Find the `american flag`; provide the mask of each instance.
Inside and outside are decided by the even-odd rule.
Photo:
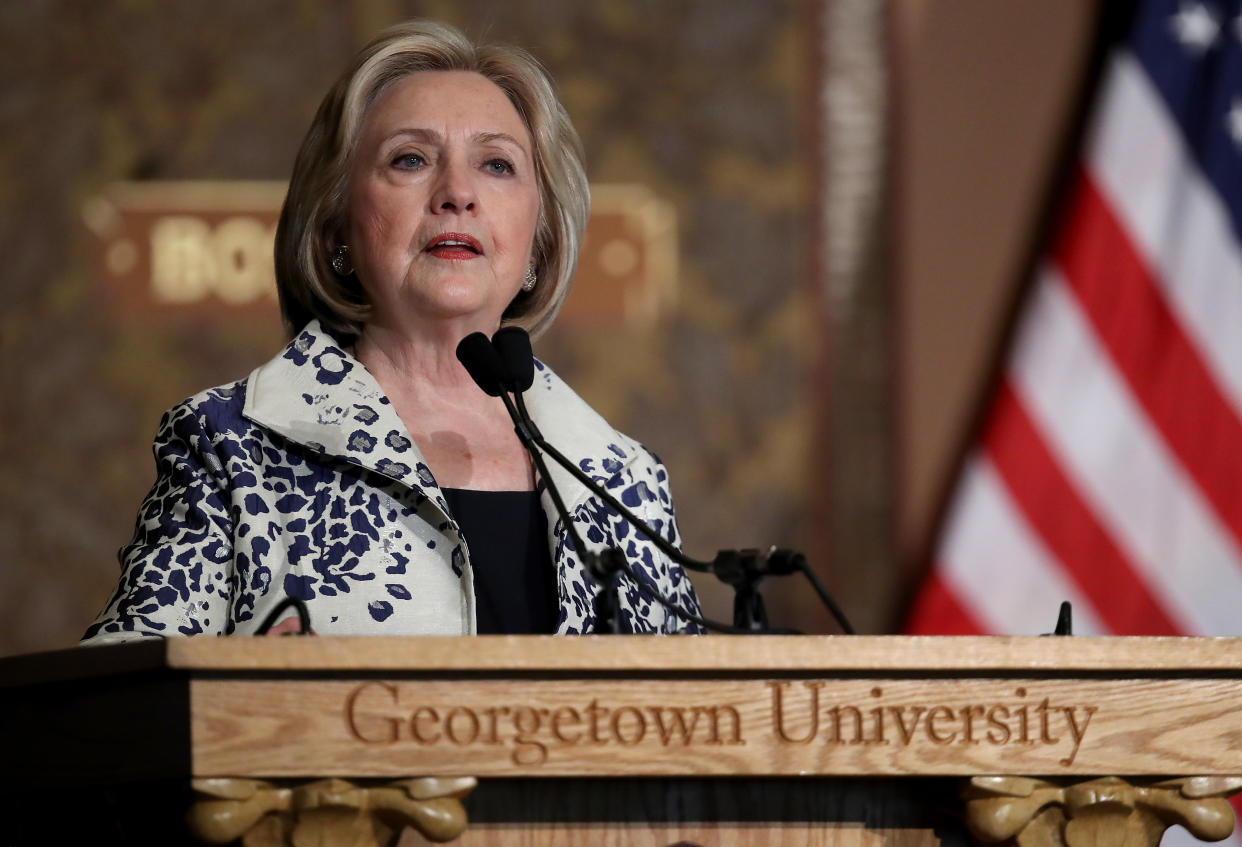
[[[1143,3],[1127,38],[1109,58],[1091,123],[1056,233],[1039,269],[979,444],[968,458],[938,546],[934,570],[913,609],[909,629],[920,632],[1033,634],[1051,629],[1061,599],[1073,601],[1076,633],[1242,635],[1242,10],[1240,1],[1151,0]]]
[[[1124,39],[1109,55],[1064,209],[1030,292],[979,442],[966,460],[936,548],[932,571],[913,607],[906,627],[910,632],[1035,634],[1052,630],[1061,600],[1073,602],[1075,634],[1242,635],[1242,0],[1143,0]]]

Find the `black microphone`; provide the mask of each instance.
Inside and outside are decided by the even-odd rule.
[[[474,332],[462,339],[456,349],[456,356],[477,385],[489,396],[500,396],[505,390],[502,384],[507,375],[507,366],[501,358],[493,344],[483,332]]]
[[[543,438],[525,406],[521,391],[514,391],[514,399],[518,412],[528,427],[536,444],[593,493],[614,508],[632,525],[645,535],[664,553],[687,569],[711,573],[736,588],[734,629],[690,616],[659,598],[655,598],[685,620],[691,619],[710,629],[728,632],[770,631],[762,601],[754,586],[765,576],[802,571],[845,634],[853,634],[853,628],[800,553],[772,548],[764,554],[757,551],[721,551],[711,564],[692,559],[648,526]],[[507,372],[506,387],[527,384],[526,379],[533,379],[533,361],[528,336],[520,327],[508,327],[503,330],[505,342],[496,346]]]
[[[522,393],[533,381],[533,356],[527,332],[520,327],[510,326],[497,331],[501,342],[495,344],[505,376],[501,379],[507,389],[513,391],[518,415],[527,426],[534,443],[593,493],[619,512],[625,520],[644,534],[664,553],[687,569],[710,573],[739,590],[735,608],[735,628],[728,628],[698,618],[694,621],[709,628],[729,632],[751,632],[767,629],[765,613],[755,587],[764,576],[803,572],[844,634],[855,634],[851,624],[800,553],[773,547],[765,552],[754,550],[720,551],[710,564],[691,558],[640,519],[543,438],[525,406]],[[684,610],[668,606],[684,620]],[[641,587],[644,583],[628,573]]]
[[[529,334],[519,326],[507,326],[500,329],[493,335],[492,342],[505,374],[505,388],[517,395],[532,387],[534,377],[534,360]]]
[[[529,455],[554,504],[556,511],[591,578],[603,586],[615,587],[618,551],[605,550],[603,555],[597,555],[586,547],[573,522],[539,452],[535,446],[538,433],[533,424],[522,420],[509,397],[506,386],[511,382],[511,375],[491,340],[481,332],[475,332],[462,339],[456,350],[456,356],[479,387],[490,396],[499,396],[515,425],[515,431]],[[596,597],[596,629],[616,633],[620,631],[620,616],[615,591],[607,588]],[[532,375],[527,385],[533,380],[533,360],[531,366]],[[527,336],[526,347],[529,356],[529,340]]]
[[[503,363],[504,375],[501,380],[507,391],[512,391],[517,412],[512,411],[516,428],[528,434],[534,444],[568,470],[593,493],[601,493],[601,489],[578,468],[545,440],[525,407],[523,394],[534,382],[534,361],[529,336],[524,329],[514,326],[500,328],[493,337],[493,343]],[[694,623],[707,629],[730,633],[737,632],[732,628],[691,614],[664,596],[636,574],[622,552],[613,546],[604,550],[602,556],[607,562],[609,580],[596,596],[597,608],[601,605],[611,614],[619,614],[616,597],[620,573],[624,572],[643,594],[671,612],[683,622]],[[615,506],[630,524],[638,527],[663,550],[671,551],[676,560],[680,552],[665,541],[608,494],[604,493],[604,500]]]

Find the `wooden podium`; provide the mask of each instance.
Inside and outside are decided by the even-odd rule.
[[[1205,840],[1224,838],[1233,827],[1227,796],[1242,788],[1242,638],[751,637],[192,638],[63,651],[0,660],[0,746],[4,758],[3,813],[13,843],[68,843],[38,833],[95,832],[93,843],[180,843],[166,830],[187,816],[194,834],[217,844],[243,835],[247,844],[421,844],[433,839],[459,845],[908,845],[1011,841],[1026,847],[1147,846],[1175,822]],[[109,830],[108,814],[148,823]]]

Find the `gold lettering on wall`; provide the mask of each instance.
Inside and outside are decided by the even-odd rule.
[[[155,300],[167,303],[192,303],[214,295],[229,304],[245,304],[263,296],[274,297],[276,292],[272,254],[275,228],[252,216],[235,216],[226,218],[213,227],[201,218],[187,215],[169,215],[157,219],[150,228],[150,291]]]
[[[285,190],[284,184],[276,182],[183,182],[118,183],[85,203],[82,212],[85,224],[97,236],[100,282],[127,314],[155,311],[196,314],[206,310],[258,310],[276,314],[276,295],[273,252],[275,229]]]
[[[275,313],[276,299],[273,252],[275,229],[287,186],[279,182],[120,182],[83,204],[82,219],[97,238],[98,274],[114,299],[128,312],[161,311],[200,312],[206,309],[261,309]],[[563,308],[561,320],[582,325],[619,321],[641,327],[658,319],[675,300],[677,273],[677,228],[674,208],[642,185],[593,185],[593,210],[581,248],[573,292]]]

